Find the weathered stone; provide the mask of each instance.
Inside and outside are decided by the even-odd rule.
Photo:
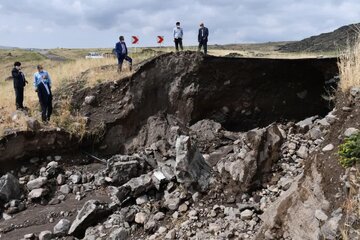
[[[92,95],[90,96],[86,96],[84,100],[84,104],[89,105],[93,105],[91,104],[95,103],[96,97]]]
[[[188,206],[185,204],[181,204],[178,209],[179,211],[179,212],[183,213],[187,211],[188,210]]]
[[[171,230],[166,234],[165,239],[168,240],[174,240],[176,237],[176,231],[177,230],[173,229]]]
[[[148,202],[149,200],[148,201],[148,196],[146,195],[142,195],[144,196],[141,196],[137,198],[136,199],[136,203],[137,205],[141,205]]]
[[[81,176],[82,175],[74,174],[70,176],[69,179],[72,183],[77,184],[81,183]]]
[[[118,228],[114,230],[110,233],[109,238],[111,240],[127,240],[129,237],[129,231],[127,229],[123,228]]]
[[[210,166],[208,165],[199,151],[195,145],[191,141],[190,137],[182,135],[176,141],[176,164],[175,169],[177,181],[184,184],[185,186],[189,187],[193,184],[197,184],[201,191],[205,191],[208,187],[211,170]]]
[[[24,239],[34,240],[35,238],[35,234],[33,233],[28,234],[24,235]]]
[[[167,181],[167,180],[164,174],[160,171],[155,171],[152,175],[152,179],[153,183],[157,190],[160,190],[161,185]]]
[[[359,129],[355,128],[347,128],[344,133],[344,136],[349,137],[354,134],[355,134],[359,133]]]
[[[39,130],[41,126],[40,125],[39,121],[36,119],[32,117],[27,117],[26,121],[27,129],[30,130],[35,131]]]
[[[300,128],[305,130],[306,131],[310,129],[312,124],[313,124],[313,121],[318,117],[314,116],[312,117],[310,117],[298,122],[297,124],[296,122],[296,126],[300,127]]]
[[[146,192],[152,188],[154,187],[151,176],[147,175],[149,174],[145,174],[140,176],[139,177],[133,178],[124,185],[130,187],[132,196],[135,197],[136,197]]]
[[[165,218],[165,214],[163,212],[159,212],[154,215],[154,219],[155,221],[159,221]]]
[[[57,180],[57,184],[60,185],[61,185],[65,184],[66,180],[66,179],[65,175],[61,174],[59,174],[56,179]]]
[[[45,177],[41,177],[37,178],[28,182],[27,185],[27,187],[30,191],[34,189],[40,188],[45,184],[47,183],[47,178]]]
[[[19,182],[17,178],[10,173],[7,173],[0,178],[0,200],[7,202],[12,199],[19,199],[21,195],[21,190]]]
[[[164,204],[169,210],[173,210],[174,211],[178,209],[181,200],[180,197],[180,193],[178,192],[173,192],[169,194],[166,191],[165,193],[165,200]]]
[[[302,145],[296,152],[297,156],[298,156],[303,159],[306,159],[308,156],[308,148],[306,146]]]
[[[333,144],[329,144],[325,146],[322,150],[323,152],[332,151],[334,149],[334,145]]]
[[[51,231],[44,231],[40,232],[39,236],[39,240],[51,240],[53,237],[53,235]]]
[[[107,174],[107,176],[111,178],[113,181],[113,185],[122,185],[127,182],[131,179],[140,176],[144,171],[145,165],[145,161],[144,159],[137,156],[120,155],[116,155],[114,156],[108,160],[108,169],[106,170]]]
[[[139,224],[144,224],[148,217],[148,215],[147,214],[143,212],[140,212],[136,214],[135,217],[135,222]]]
[[[112,210],[108,208],[106,204],[100,203],[99,201],[95,200],[88,200],[83,206],[78,213],[69,230],[68,234],[80,238],[84,237],[85,232],[88,227],[97,223],[111,214]]]
[[[66,185],[62,185],[59,190],[61,193],[65,194],[69,194],[71,191],[70,187],[68,186],[70,185],[64,184]]]
[[[61,219],[54,227],[53,232],[55,235],[66,235],[70,227],[71,222],[69,220],[65,219]]]
[[[328,216],[321,210],[316,210],[315,212],[315,216],[318,220],[322,221],[326,221],[328,218]]]
[[[318,139],[322,137],[322,132],[319,127],[315,127],[309,130],[310,138],[314,140]]]
[[[240,213],[240,216],[243,221],[244,220],[250,220],[252,219],[253,211],[248,209],[245,210]]]
[[[28,195],[28,199],[32,200],[35,199],[40,198],[47,195],[49,191],[48,189],[44,188],[39,188],[37,189],[33,189]]]

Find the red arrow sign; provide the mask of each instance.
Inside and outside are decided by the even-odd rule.
[[[137,44],[139,40],[140,39],[136,36],[132,36],[132,44]]]
[[[157,39],[157,43],[161,44],[164,40],[164,37],[162,36],[157,36],[158,40]]]

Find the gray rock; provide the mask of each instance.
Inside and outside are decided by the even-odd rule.
[[[59,161],[63,158],[60,156],[56,156],[55,155],[54,160],[58,162]]]
[[[35,234],[33,233],[28,234],[24,235],[24,239],[31,239],[31,240],[35,239]]]
[[[141,205],[148,202],[149,200],[147,195],[142,195],[144,196],[141,196],[137,198],[136,199],[136,203],[137,205]]]
[[[327,127],[325,126],[330,126],[330,125],[327,120],[328,119],[324,118],[317,121],[317,123],[321,125]]]
[[[197,184],[201,191],[206,191],[207,187],[208,188],[211,171],[211,167],[207,164],[203,157],[195,145],[191,141],[190,137],[182,135],[177,138],[176,143],[176,162],[175,171],[178,182],[183,183],[187,188],[194,184]]]
[[[332,151],[334,149],[334,145],[333,144],[329,144],[325,146],[322,150],[323,152]]]
[[[322,221],[326,221],[328,218],[328,217],[323,211],[318,209],[318,210],[315,211],[315,216],[318,220]]]
[[[131,179],[139,176],[145,172],[145,159],[135,155],[134,156],[122,155],[115,155],[108,160],[108,168],[106,171],[108,177],[109,177],[113,180],[113,184],[111,185],[117,186],[122,185],[129,181]]]
[[[349,137],[354,134],[355,134],[359,133],[359,129],[353,128],[347,128],[344,133],[344,136]]]
[[[139,224],[144,224],[148,217],[148,215],[147,214],[143,212],[140,212],[136,214],[135,217],[135,222]]]
[[[57,179],[57,184],[60,185],[61,185],[65,184],[66,180],[66,179],[65,175],[61,174],[58,175],[56,181]]]
[[[154,218],[155,221],[159,221],[165,218],[165,214],[163,212],[159,212],[155,214],[153,218]]]
[[[350,90],[350,94],[354,97],[355,97],[360,94],[360,87],[352,87]]]
[[[308,130],[313,123],[313,121],[318,117],[314,116],[312,117],[310,117],[298,122],[297,124],[296,122],[296,126],[300,127],[302,129]]]
[[[40,129],[41,128],[40,124],[38,120],[32,117],[27,117],[26,121],[27,129],[29,130],[36,131]]]
[[[72,183],[77,184],[81,183],[81,176],[82,175],[74,174],[70,176],[69,179]]]
[[[70,185],[64,184],[66,185],[62,185],[59,190],[61,193],[65,194],[69,194],[71,191],[70,187],[68,186]]]
[[[152,188],[154,187],[151,176],[147,174],[146,174],[139,176],[140,177],[133,178],[123,185],[126,186],[130,187],[132,196],[135,197],[139,196],[144,193],[148,191]]]
[[[129,231],[127,229],[123,228],[118,228],[114,230],[110,233],[109,238],[111,240],[127,240],[129,237]]]
[[[291,142],[288,144],[288,148],[292,150],[296,150],[297,146],[296,143]]]
[[[49,190],[45,188],[40,188],[36,189],[33,189],[28,195],[28,199],[31,200],[37,199],[45,196],[49,193]]]
[[[12,199],[19,199],[21,195],[21,188],[18,179],[10,173],[7,173],[0,178],[0,200],[7,202]]]
[[[66,235],[70,227],[71,222],[69,220],[65,219],[61,219],[54,227],[53,232],[55,235]]]
[[[39,240],[51,240],[53,236],[52,232],[50,231],[42,231],[39,235]]]
[[[45,177],[41,177],[37,178],[28,182],[27,185],[27,187],[30,191],[34,189],[40,188],[45,184],[47,183],[47,178]]]
[[[303,159],[306,159],[308,156],[308,148],[306,146],[302,145],[296,152],[297,156],[298,156]]]
[[[319,127],[315,127],[309,130],[310,138],[314,140],[319,139],[322,137],[322,132]]]
[[[339,223],[342,217],[342,215],[343,214],[339,213],[336,214],[332,213],[333,217],[324,223],[321,228],[321,233],[325,240],[326,239],[333,240],[338,239],[337,236],[338,238]]]
[[[90,96],[86,96],[84,102],[84,104],[89,105],[91,105],[95,102],[96,98],[95,96],[91,95]]]
[[[95,200],[88,200],[83,206],[78,213],[69,230],[68,234],[74,236],[78,238],[82,238],[84,235],[87,228],[97,223],[102,219],[105,218],[111,214],[112,210],[108,208],[106,204],[100,203],[99,201]]]
[[[253,211],[248,209],[245,210],[240,213],[240,216],[242,220],[251,220],[253,215]]]
[[[152,179],[154,186],[155,184],[156,189],[160,190],[161,185],[167,181],[167,179],[165,175],[160,171],[154,171],[154,173],[152,175]]]
[[[178,209],[181,200],[180,197],[180,193],[175,191],[169,194],[166,191],[165,194],[165,199],[164,206],[168,208],[170,210],[174,211]]]
[[[176,230],[174,229],[172,229],[166,234],[165,239],[168,240],[174,240],[176,237]]]

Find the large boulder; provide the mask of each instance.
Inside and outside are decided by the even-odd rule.
[[[247,132],[239,144],[234,146],[234,152],[221,159],[217,164],[217,170],[221,173],[225,172],[229,173],[232,179],[240,183],[240,187],[243,191],[247,191],[252,185],[260,185],[266,178],[271,171],[273,163],[279,159],[281,145],[283,141],[283,137],[279,128],[275,125],[270,125],[268,128],[256,129]]]
[[[189,136],[182,135],[177,138],[176,143],[176,163],[175,170],[177,181],[183,184],[188,187],[192,185],[199,188],[199,190],[204,191],[208,188],[210,175],[211,175],[211,167],[207,163],[202,155],[196,146],[191,140]]]
[[[7,173],[0,178],[0,200],[7,202],[12,199],[19,199],[21,195],[21,190],[20,185],[18,180],[15,176],[10,173]]]
[[[86,229],[91,226],[96,225],[98,222],[107,217],[112,213],[112,211],[107,205],[96,200],[88,200],[83,206],[78,213],[69,230],[68,234],[74,236],[78,238],[83,238],[85,234]]]
[[[115,155],[108,160],[108,165],[106,171],[107,176],[111,178],[114,185],[121,185],[127,182],[131,179],[139,176],[142,174],[146,171],[146,162],[144,158],[137,155],[130,156],[126,155]]]

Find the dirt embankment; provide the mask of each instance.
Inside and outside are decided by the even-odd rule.
[[[201,55],[194,53],[186,52],[178,55],[174,54],[165,54],[143,65],[132,77],[115,82],[101,84],[91,89],[86,89],[75,94],[72,101],[78,111],[89,118],[89,128],[95,130],[100,126],[105,126],[107,130],[99,145],[105,154],[112,154],[118,152],[124,153],[131,147],[133,139],[150,116],[155,115],[160,112],[173,115],[185,125],[190,125],[202,119],[211,119],[222,124],[227,130],[242,131],[258,127],[263,127],[275,121],[298,120],[315,115],[324,115],[332,108],[331,103],[323,99],[321,95],[327,95],[326,88],[326,82],[338,74],[336,59],[302,59],[298,60],[270,59],[224,58]],[[93,99],[90,104],[84,104],[86,96]]]

